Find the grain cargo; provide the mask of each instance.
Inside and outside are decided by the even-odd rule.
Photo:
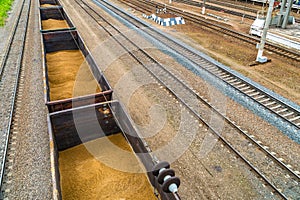
[[[177,200],[172,193],[164,191],[153,170],[156,170],[157,164],[157,160],[146,147],[147,145],[145,141],[139,137],[139,134],[134,127],[131,120],[128,116],[123,107],[118,101],[114,101],[100,103],[51,113],[48,116],[48,127],[50,139],[50,152],[52,173],[53,193],[53,199],[105,199],[109,200],[122,199],[132,199],[151,200],[157,199],[153,192],[154,186],[162,200]]]
[[[131,157],[134,159],[124,159],[119,153],[109,146],[114,145],[122,150],[134,155],[129,145],[121,133],[117,133],[106,138],[101,138],[70,148],[59,153],[59,165],[61,180],[62,199],[99,199],[103,200],[128,199],[132,199],[155,200],[156,198],[153,193],[153,189],[145,174],[146,173],[138,173],[124,172],[113,168],[100,161],[109,159],[110,162],[116,162],[120,165],[140,171],[141,166],[136,157]]]
[[[42,20],[42,30],[47,30],[60,29],[64,29],[69,28],[69,26],[66,21],[67,20],[59,20],[53,19],[50,19],[46,20]]]
[[[50,88],[50,100],[52,101],[65,99],[80,96],[101,92],[101,90],[98,84],[94,78],[82,54],[79,50],[63,50],[55,52],[47,53],[46,56],[48,71],[48,77]],[[80,83],[75,84],[76,80],[77,76],[82,76],[80,82]],[[75,85],[77,86],[75,89]]]
[[[100,70],[81,38],[77,31],[55,31],[42,34],[42,44],[44,55],[44,64],[43,62],[45,81],[45,100],[49,110],[51,112],[68,109],[75,107],[97,103],[111,100],[112,92],[111,88],[103,74]]]
[[[53,4],[42,4],[40,8],[40,28],[41,32],[59,31],[64,30],[74,30],[75,28],[72,21],[71,20],[68,16],[62,6],[54,6],[56,7],[50,6]]]

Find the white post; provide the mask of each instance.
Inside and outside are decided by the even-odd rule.
[[[274,0],[270,0],[269,3],[269,7],[266,19],[264,26],[263,32],[261,37],[261,41],[259,45],[258,43],[258,52],[256,60],[258,62],[263,63],[267,62],[267,57],[263,56],[263,51],[266,39],[268,29],[271,21],[273,8],[274,2]]]
[[[206,0],[203,0],[202,12],[201,12],[204,16],[205,12],[205,4]]]
[[[242,17],[242,19],[241,23],[244,23],[245,12],[246,8],[245,7],[246,7],[244,3],[244,10]],[[247,0],[246,0],[246,4],[247,4]]]
[[[173,3],[172,2],[172,0],[169,0],[169,4]]]
[[[283,16],[286,9],[285,7],[287,0],[282,0],[281,2],[281,6],[280,11],[278,16],[278,20],[277,25],[278,27],[282,25],[282,16]]]
[[[282,27],[284,29],[286,28],[288,21],[288,20],[291,10],[293,2],[293,0],[288,0],[288,5],[286,9],[286,12],[284,14],[284,18],[282,24],[281,28]]]
[[[201,12],[204,16],[205,12],[205,7],[202,7],[202,12]]]

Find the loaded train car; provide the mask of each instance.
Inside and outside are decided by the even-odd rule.
[[[250,35],[254,35],[260,37],[261,37],[263,30],[265,22],[265,19],[256,18],[255,20],[250,27],[249,33]]]
[[[250,35],[254,35],[260,37],[262,36],[263,30],[265,23],[266,18],[266,14],[264,10],[260,10],[257,12],[257,16],[256,18],[250,27],[249,33]],[[278,24],[279,16],[277,13],[276,15],[272,15],[271,22],[270,21],[270,26],[277,26]],[[295,24],[295,20],[296,21],[294,17],[290,15],[287,22],[289,24]],[[274,9],[273,11],[275,11]],[[268,35],[267,36],[268,38]]]
[[[300,8],[300,0],[293,0],[292,9],[299,10]],[[281,5],[281,1],[280,4],[278,6],[280,9]],[[286,6],[287,8],[287,3]]]
[[[39,1],[40,5],[41,8],[46,7],[51,7],[56,6],[54,7],[61,6],[60,2],[57,0],[41,0]]]
[[[293,0],[293,2],[292,9],[296,9],[299,10],[300,8],[300,0]],[[269,2],[269,0],[250,0],[250,1],[264,4],[268,4]],[[280,8],[281,6],[281,0],[275,0],[274,3],[274,7]]]
[[[78,32],[74,30],[67,31],[56,31],[44,33],[42,34],[44,75],[45,85],[45,101],[49,111],[50,112],[58,111],[75,107],[106,101],[110,101],[112,96],[112,89],[105,77],[97,65]]]
[[[60,7],[55,7],[51,6],[53,7],[41,7],[40,10],[40,28],[41,32],[61,31],[62,30],[74,30],[75,28],[72,21],[71,20],[66,14],[63,8],[64,7],[58,6]]]
[[[109,197],[113,199],[139,199],[152,200],[159,198],[163,200],[179,200],[178,189],[181,180],[177,177],[168,162],[160,162],[152,153],[146,142],[141,138],[139,133],[133,125],[132,121],[120,102],[112,99],[112,89],[71,21],[57,0],[40,0],[40,24],[44,77],[44,83],[45,103],[49,112],[47,117],[50,142],[50,152],[53,195],[53,200],[68,199],[103,199]],[[50,29],[45,29],[45,20],[49,19],[55,19]],[[66,27],[62,28],[56,25],[63,20]]]
[[[136,199],[155,200],[158,198],[154,195],[152,187],[157,189],[160,199],[165,200],[171,200],[180,199],[177,190],[180,184],[180,179],[175,176],[174,170],[170,169],[169,163],[165,162],[158,162],[154,155],[150,152],[145,141],[140,138],[139,134],[133,126],[130,118],[124,110],[121,104],[116,101],[111,101],[50,113],[48,116],[48,126],[50,137],[51,166],[53,187],[53,199],[106,199],[108,196],[111,199]]]
[[[292,9],[298,9],[299,11],[300,7],[300,0],[294,0],[293,2]]]
[[[268,3],[269,0],[249,0],[253,2],[264,3]]]

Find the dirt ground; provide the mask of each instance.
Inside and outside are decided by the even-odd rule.
[[[101,28],[74,4],[73,0],[62,0],[69,15],[93,54],[99,66],[104,72],[114,90],[114,95],[125,104],[131,117],[151,148],[160,160],[169,160],[182,182],[180,189],[181,199],[253,199],[274,198],[268,189],[262,185],[261,181],[252,174],[247,167],[226,148],[214,138],[203,124],[196,122],[194,118],[160,85],[147,74],[132,57],[118,49],[119,48]],[[272,58],[272,62],[267,64],[250,68],[248,64],[256,58],[255,47],[251,47],[232,38],[216,34],[189,24],[164,28],[150,21],[147,22],[179,38],[194,47],[208,54],[228,66],[242,73],[269,88],[294,101],[299,103],[299,83],[299,75],[300,71],[296,64],[291,61],[285,61],[281,58],[268,54],[268,57]],[[278,130],[250,112],[246,111],[243,107],[227,99],[228,117],[233,118],[243,127],[260,139],[264,143],[268,144],[272,150],[279,152],[296,167],[300,157],[295,153],[296,157],[286,158],[290,153],[299,151],[298,144],[291,141]],[[167,66],[185,81],[192,85],[195,90],[209,99],[219,95],[202,80],[194,75],[171,58],[161,53],[161,51],[154,48],[148,48],[147,52]],[[245,21],[240,25],[241,19],[233,18],[228,25],[247,33],[250,22]],[[99,8],[98,11],[112,21],[126,33],[126,28],[116,20],[108,16]],[[158,108],[153,108],[154,104],[163,108],[161,114]],[[172,144],[173,138],[178,139],[176,145]],[[141,13],[134,12],[135,16],[141,17]],[[274,143],[271,138],[280,138]],[[120,6],[119,1],[112,1]],[[129,10],[126,6],[122,6],[125,10]],[[130,31],[128,35],[135,37]],[[281,74],[285,74],[285,79]],[[166,147],[163,152],[162,147]],[[281,151],[286,148],[290,149]],[[257,124],[254,128],[253,124]]]
[[[196,48],[200,49],[212,57],[253,80],[298,104],[300,104],[300,73],[299,62],[298,62],[275,55],[270,52],[266,51],[263,54],[273,61],[269,63],[263,64],[258,66],[250,67],[249,64],[256,59],[257,53],[255,46],[249,47],[249,45],[231,37],[213,33],[187,22],[185,26],[176,26],[169,28],[163,28],[164,30],[188,43]],[[213,11],[207,9],[207,13],[210,13],[229,19],[229,20],[226,24],[231,26],[233,29],[247,34],[249,30],[252,20],[244,19],[242,23],[241,17],[233,16],[225,13]],[[199,9],[195,9],[194,7],[173,3],[176,8],[190,9],[188,10],[194,13],[199,13]]]

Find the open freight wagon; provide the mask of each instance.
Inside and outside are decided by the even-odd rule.
[[[111,100],[112,94],[112,90],[108,82],[100,70],[86,46],[77,31],[58,31],[56,32],[42,33],[42,40],[43,62],[45,86],[45,99],[49,112],[52,112],[80,106],[92,104]]]
[[[57,0],[40,0],[39,3],[40,3],[40,7],[46,8],[46,7],[61,6],[60,2]]]
[[[51,167],[53,186],[53,199],[60,199],[132,199],[143,200],[157,199],[153,191],[153,186],[157,189],[160,199],[167,200],[171,200],[180,199],[178,194],[167,192],[162,188],[174,184],[179,185],[179,180],[175,175],[173,170],[169,169],[165,169],[163,177],[170,175],[168,181],[159,181],[158,169],[170,167],[163,162],[157,164],[157,160],[149,151],[145,142],[140,138],[138,133],[132,124],[130,119],[119,102],[115,101],[111,101],[50,113],[48,116],[48,126],[50,138]]]
[[[55,6],[57,7],[40,7],[39,12],[40,10],[40,31],[44,33],[45,32],[59,31],[68,30],[74,30],[75,28],[73,24],[73,23],[64,10],[63,7],[59,6]]]
[[[50,141],[51,168],[53,188],[53,199],[141,199],[145,200],[157,199],[157,195],[164,200],[180,199],[176,189],[180,184],[179,178],[175,177],[175,173],[167,162],[159,162],[151,154],[147,145],[140,137],[120,103],[112,100],[112,90],[77,31],[68,29],[68,30],[51,29],[51,31],[42,31],[41,43],[42,41],[44,77],[45,101],[49,111],[48,118],[48,126]],[[40,10],[41,20],[53,15],[56,11],[49,8]],[[153,186],[158,193],[154,196]]]

